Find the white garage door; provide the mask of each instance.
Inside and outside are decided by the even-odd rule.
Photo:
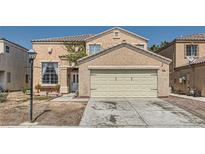
[[[91,70],[91,97],[157,97],[157,70]]]

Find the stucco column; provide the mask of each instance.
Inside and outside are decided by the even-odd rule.
[[[69,93],[68,78],[68,69],[64,67],[61,67],[60,70],[60,93],[64,94]]]
[[[60,93],[64,94],[69,93],[69,89],[68,70],[69,63],[67,58],[63,56],[58,57],[61,59],[60,64],[60,73],[59,71],[60,75]]]

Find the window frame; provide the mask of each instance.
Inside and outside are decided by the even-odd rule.
[[[59,75],[59,62],[57,61],[41,61],[41,69],[40,74],[41,72],[40,76],[41,82],[40,83],[44,86],[53,86],[58,85],[60,81],[59,80],[60,80]],[[57,75],[58,79],[57,78],[57,83],[44,83],[43,80],[43,71],[42,73],[43,69],[43,63],[57,63],[58,68]]]
[[[115,39],[119,39],[120,37],[120,32],[118,31],[114,31],[113,34],[113,38]],[[118,35],[116,37],[116,33],[118,33]]]
[[[7,80],[7,83],[11,83],[11,72],[7,72],[7,78],[6,76]]]
[[[102,44],[100,43],[92,43],[88,44],[88,47],[89,55],[92,55],[100,52],[101,50],[102,52]],[[91,53],[90,46],[92,45],[100,45],[100,51],[93,53]]]
[[[7,44],[5,47],[5,51],[6,53],[10,53],[10,48]]]
[[[197,44],[185,44],[185,59],[189,56],[194,56],[192,55],[188,55],[187,52],[188,54],[187,47],[190,46],[196,46],[196,55],[195,53],[194,57],[198,57],[199,49],[199,45]],[[190,52],[191,52],[191,51],[190,50]]]
[[[134,43],[135,46],[141,49],[145,49],[145,45],[147,44],[144,43]],[[139,47],[139,45],[143,45],[144,47],[143,48]]]
[[[29,82],[29,74],[26,74],[25,77],[25,83],[28,84]]]

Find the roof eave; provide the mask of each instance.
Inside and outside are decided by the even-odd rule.
[[[119,27],[114,27],[110,29],[109,29],[97,34],[86,39],[84,40],[86,41],[90,41],[97,37],[102,35],[110,31],[117,29],[128,33],[134,36],[142,39],[148,42],[150,40],[146,38],[141,36],[129,31]]]

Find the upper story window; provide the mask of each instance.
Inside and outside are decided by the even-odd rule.
[[[101,45],[99,44],[90,44],[89,47],[89,51],[90,55],[100,52],[101,49]]]
[[[136,44],[136,46],[140,48],[145,49],[145,44]]]
[[[58,84],[58,63],[56,62],[43,62],[42,65],[42,84]]]
[[[114,38],[120,38],[119,32],[117,31],[115,31],[114,34]]]
[[[10,50],[9,46],[6,46],[6,52],[9,53],[10,51]]]
[[[198,49],[198,45],[186,45],[186,56],[197,56]]]

